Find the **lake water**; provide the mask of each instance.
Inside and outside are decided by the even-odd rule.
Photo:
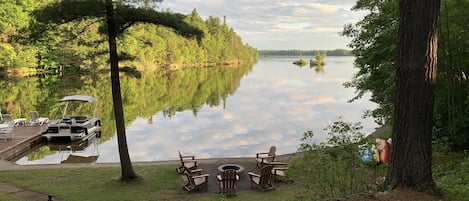
[[[133,162],[172,160],[178,159],[178,150],[187,155],[194,155],[198,158],[253,157],[255,153],[268,151],[271,145],[277,146],[277,154],[291,153],[297,151],[300,143],[300,139],[305,131],[312,130],[315,134],[315,142],[321,142],[327,139],[323,129],[341,117],[343,121],[356,123],[361,122],[364,127],[363,132],[370,133],[377,127],[373,119],[363,119],[364,110],[374,109],[376,105],[368,101],[368,96],[351,103],[347,102],[354,97],[354,89],[343,88],[343,83],[350,80],[357,69],[353,67],[354,57],[327,57],[325,66],[321,69],[308,66],[300,67],[292,64],[298,57],[260,57],[258,62],[240,80],[237,87],[218,105],[202,104],[195,116],[193,110],[178,111],[171,115],[161,111],[157,111],[149,117],[137,117],[127,125],[126,133],[130,157]],[[117,143],[117,138],[114,130],[106,140],[99,139],[86,145],[62,145],[42,146],[16,161],[17,164],[25,165],[32,164],[59,164],[69,158],[71,154],[83,156],[96,156],[93,161],[99,163],[119,162]],[[34,153],[45,150],[48,154],[41,154],[41,157],[34,157]]]

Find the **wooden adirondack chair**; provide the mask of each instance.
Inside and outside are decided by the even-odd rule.
[[[274,161],[275,157],[276,148],[275,146],[271,146],[269,150],[269,152],[265,152],[257,153],[256,156],[257,166],[261,166],[262,167],[264,165]]]
[[[275,162],[269,163],[274,166],[272,169],[272,174],[274,178],[275,181],[284,181],[285,176],[286,178],[286,173],[292,161],[292,157],[289,157],[286,161],[282,162],[277,161]]]
[[[260,174],[256,174],[251,172],[248,172],[249,177],[250,175],[251,184],[251,188],[257,188],[261,190],[261,191],[270,190],[275,190],[275,187],[272,182],[273,178],[272,172],[273,166],[269,165],[265,165],[265,166],[261,168],[261,170]]]
[[[237,191],[237,186],[236,184],[239,179],[239,176],[235,170],[231,169],[228,169],[224,171],[217,175],[217,178],[219,182],[219,192],[223,194],[225,194],[236,195]]]
[[[204,192],[206,192],[208,188],[208,180],[209,174],[207,174],[193,175],[193,174],[189,169],[185,168],[183,173],[186,178],[187,183],[185,185],[184,183],[183,189],[187,191],[188,192],[192,192],[201,190]]]
[[[176,167],[176,172],[180,173],[178,174],[183,174],[185,168],[189,169],[190,170],[194,170],[198,168],[198,164],[196,160],[195,161],[195,156],[191,155],[182,155],[180,151],[178,151],[179,156],[181,164],[182,165],[177,168]]]

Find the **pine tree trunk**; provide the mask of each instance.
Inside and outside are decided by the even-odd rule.
[[[113,101],[117,134],[119,153],[121,165],[121,176],[120,180],[123,181],[133,180],[139,176],[134,172],[130,158],[126,139],[125,128],[124,115],[123,110],[120,83],[117,52],[116,35],[115,25],[114,18],[114,10],[112,0],[106,0],[107,21],[108,29],[108,38],[110,55],[111,73],[111,78]]]
[[[397,61],[396,66],[397,85],[391,149],[391,158],[388,169],[388,173],[385,184],[388,190],[400,186],[410,187],[415,190],[438,194],[437,189],[432,177],[432,149],[431,144],[433,120],[434,92],[437,64],[437,38],[440,0],[400,0],[400,23]]]

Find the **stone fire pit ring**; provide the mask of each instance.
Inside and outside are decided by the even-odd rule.
[[[244,167],[241,166],[237,164],[223,164],[218,167],[218,170],[220,173],[228,169],[232,169],[235,170],[238,175],[242,172],[244,171]]]

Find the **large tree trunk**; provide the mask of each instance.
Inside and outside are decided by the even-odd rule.
[[[113,7],[112,0],[106,0],[107,21],[108,29],[108,38],[110,55],[111,73],[111,78],[113,101],[114,110],[117,133],[118,146],[121,165],[121,176],[120,180],[124,181],[136,179],[139,176],[134,172],[130,158],[126,139],[124,118],[121,93],[117,53],[116,34],[114,18],[114,11]]]
[[[437,66],[437,35],[440,4],[440,0],[400,0],[400,23],[397,61],[396,65],[397,85],[392,138],[391,157],[388,169],[388,173],[385,184],[388,190],[401,186],[410,187],[415,190],[438,194],[437,189],[432,177],[432,149],[431,145],[433,120],[434,90]]]

